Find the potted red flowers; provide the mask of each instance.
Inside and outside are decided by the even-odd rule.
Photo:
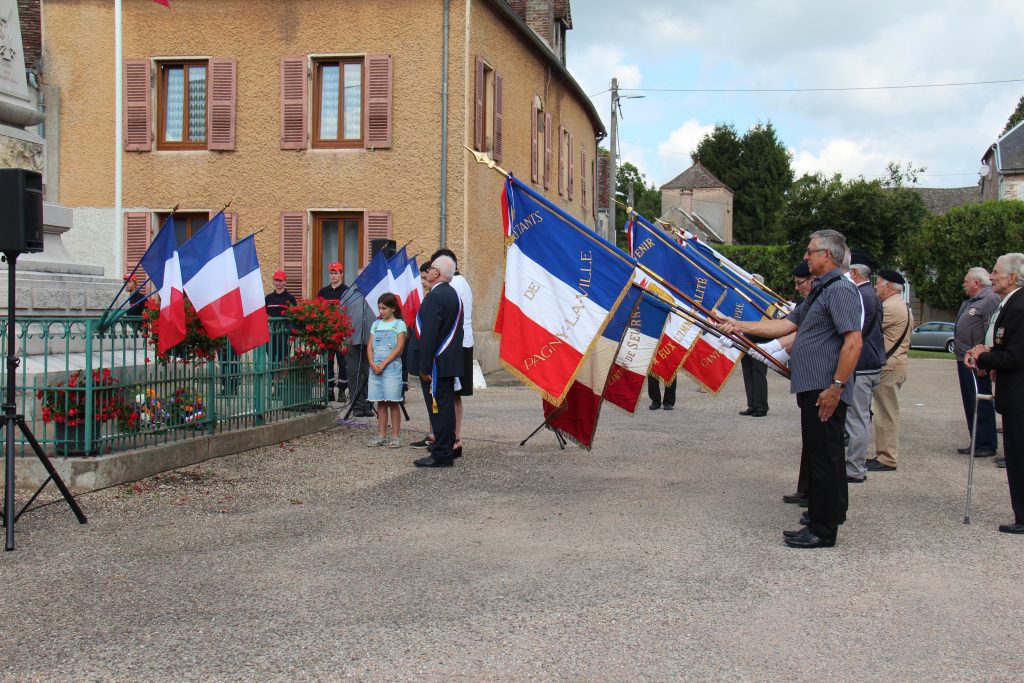
[[[51,387],[38,390],[36,395],[41,404],[41,413],[44,423],[55,423],[55,435],[59,443],[59,449],[64,455],[85,453],[85,424],[90,415],[88,403],[90,389],[92,398],[91,417],[94,426],[121,417],[125,404],[122,387],[117,386],[117,379],[113,377],[109,369],[93,370],[90,381],[83,370],[73,371],[67,379]]]

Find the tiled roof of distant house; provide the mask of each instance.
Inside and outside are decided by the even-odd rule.
[[[1005,173],[1024,172],[1024,120],[1001,136],[983,155],[982,160],[986,162],[994,150],[995,156],[995,167],[998,172]]]
[[[731,192],[733,191],[705,167],[701,163],[697,162],[675,178],[659,188],[662,190],[671,189],[700,189],[723,188]]]
[[[918,187],[914,188],[921,197],[927,209],[934,214],[943,214],[954,208],[982,201],[982,193],[980,185],[956,188],[924,188]]]

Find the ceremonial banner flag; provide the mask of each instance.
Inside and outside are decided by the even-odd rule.
[[[186,319],[182,279],[172,215],[168,217],[163,226],[141,259],[140,263],[152,281],[160,299],[160,309],[157,323],[158,335],[158,353],[164,353],[184,340],[186,335]]]
[[[633,246],[631,254],[641,265],[655,274],[681,293],[706,309],[712,310],[724,296],[726,288],[692,261],[684,256],[678,245],[674,243],[664,231],[653,227],[640,216],[635,216],[632,228],[632,240]]]
[[[154,0],[154,2],[168,8],[170,8],[170,4],[169,0]]]
[[[681,250],[699,267],[727,287],[726,294],[716,309],[724,314],[739,320],[752,321],[761,321],[772,308],[775,300],[769,299],[764,291],[744,280],[728,268],[723,265],[710,248],[695,240],[683,240],[679,245]]]
[[[397,296],[401,305],[404,320],[415,320],[422,297],[422,283],[418,266],[415,257],[409,258],[404,246],[387,262],[394,289],[391,291]]]
[[[605,385],[619,350],[622,338],[643,293],[639,287],[631,287],[584,361],[561,406],[544,401],[544,413],[550,427],[558,430],[566,437],[587,450],[591,448],[599,417]]]
[[[694,317],[704,319],[697,312],[652,281],[643,272],[638,272],[634,281],[663,301],[671,301],[675,308],[691,312],[687,315],[676,311],[670,312],[658,343],[650,369],[649,374],[658,377],[667,383],[673,382],[683,363],[701,333],[700,327],[693,322]]]
[[[238,274],[243,316],[243,323],[227,334],[235,354],[239,355],[270,341],[269,327],[263,291],[263,283],[255,245],[254,235],[250,235],[233,245],[236,267]]]
[[[726,383],[742,355],[741,351],[731,345],[721,337],[714,337],[710,335],[701,335],[695,342],[691,351],[686,357],[681,368],[688,373],[713,393],[718,393]]]
[[[506,181],[503,208],[507,246],[504,290],[494,330],[502,334],[498,356],[506,369],[539,392],[545,400],[556,405],[561,404],[588,354],[629,288],[636,264],[614,246],[510,175]]]
[[[227,335],[243,323],[244,317],[234,252],[223,212],[219,212],[185,244],[177,250],[185,292],[195,308],[199,318],[210,337],[215,338]]]
[[[378,300],[380,295],[393,291],[391,273],[388,267],[388,262],[383,250],[377,252],[366,267],[358,274],[354,283],[363,294],[366,301],[375,313],[378,309]]]
[[[654,297],[644,293],[627,326],[612,369],[605,385],[603,396],[609,402],[631,413],[635,412],[646,384],[646,380],[669,315],[669,308]]]

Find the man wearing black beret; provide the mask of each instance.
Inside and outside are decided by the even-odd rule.
[[[874,290],[882,302],[882,329],[886,362],[874,391],[874,416],[876,457],[866,461],[867,470],[877,472],[893,471],[897,469],[899,442],[899,412],[898,393],[907,376],[907,361],[913,318],[907,303],[903,299],[904,277],[894,270],[883,269],[879,270]]]

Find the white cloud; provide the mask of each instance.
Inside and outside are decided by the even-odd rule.
[[[885,154],[869,149],[867,144],[843,138],[838,138],[827,141],[816,150],[791,150],[793,154],[793,165],[797,178],[806,173],[812,174],[820,172],[827,177],[839,172],[843,174],[844,178],[851,179],[859,175],[863,175],[868,178],[879,175],[891,158]]]

